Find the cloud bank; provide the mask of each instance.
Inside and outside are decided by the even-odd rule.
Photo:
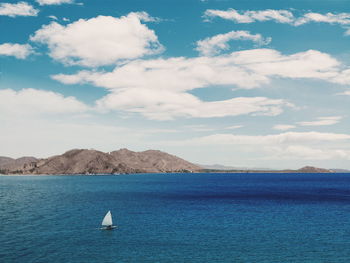
[[[171,119],[178,116],[197,117],[214,117],[233,116],[245,114],[264,115],[276,115],[282,112],[284,107],[293,107],[293,105],[284,100],[273,100],[259,97],[241,98],[235,98],[223,101],[207,102],[201,101],[190,93],[191,90],[215,86],[236,87],[244,89],[257,88],[268,83],[274,78],[307,79],[317,79],[332,82],[338,82],[340,75],[344,74],[342,64],[328,54],[313,50],[288,55],[284,55],[274,49],[255,49],[235,52],[230,54],[208,57],[187,58],[183,57],[164,59],[135,60],[116,67],[112,72],[98,71],[81,71],[73,75],[60,74],[52,76],[52,78],[65,84],[82,84],[87,83],[108,89],[110,94],[98,101],[98,107],[102,110],[120,110],[140,113],[151,119]]]

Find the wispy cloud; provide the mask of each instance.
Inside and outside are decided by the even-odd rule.
[[[7,16],[11,17],[22,16],[37,16],[39,12],[39,10],[34,8],[34,7],[26,2],[19,2],[14,4],[10,3],[0,3],[0,16]]]
[[[36,0],[36,2],[40,5],[54,5],[69,4],[73,4],[74,2],[74,0]]]
[[[344,117],[340,116],[332,116],[328,117],[320,117],[316,119],[318,120],[312,121],[308,121],[300,122],[296,123],[302,126],[327,126],[336,124]]]
[[[225,34],[219,34],[212,37],[209,37],[203,40],[197,41],[197,45],[196,50],[200,52],[203,56],[211,56],[219,54],[221,51],[229,49],[229,42],[233,40],[248,40],[254,42],[257,46],[266,45],[271,42],[271,38],[265,38],[260,34],[252,34],[248,31],[232,31]]]
[[[299,17],[295,17],[291,11],[287,10],[275,10],[271,9],[254,11],[252,10],[245,11],[241,11],[234,9],[223,10],[207,9],[204,14],[205,21],[208,21],[213,18],[218,17],[223,19],[230,20],[236,23],[249,23],[270,21],[298,26],[309,23],[313,22],[318,23],[324,23],[344,25],[350,25],[350,13],[330,13],[323,14],[312,12],[306,13]]]
[[[285,132],[280,134],[260,135],[247,135],[225,134],[216,134],[194,138],[184,141],[185,145],[205,146],[222,147],[227,146],[229,150],[233,145],[236,152],[250,152],[261,157],[255,157],[256,159],[267,160],[282,160],[286,159],[291,160],[303,159],[312,160],[336,160],[341,159],[350,160],[350,152],[348,149],[350,138],[350,134],[311,132]],[[171,143],[178,144],[179,142],[174,141]]]
[[[277,130],[284,131],[292,129],[296,127],[295,125],[281,124],[277,124],[279,125],[275,125],[274,124],[273,129]]]
[[[233,130],[238,129],[244,127],[243,125],[235,125],[231,126],[224,128],[228,130]]]
[[[204,16],[207,20],[211,18],[218,17],[229,20],[231,20],[237,23],[252,23],[258,21],[274,21],[280,23],[286,23],[290,24],[295,20],[294,16],[290,11],[286,10],[276,10],[270,9],[258,11],[246,11],[240,12],[234,9],[222,10],[209,9],[205,11]]]
[[[350,25],[350,13],[341,13],[337,14],[329,13],[323,14],[310,12],[305,14],[301,17],[295,20],[294,25],[297,26],[312,22],[321,23],[337,24],[344,25]]]
[[[350,96],[350,90],[346,90],[346,91],[339,93],[335,94],[337,95],[341,95]]]

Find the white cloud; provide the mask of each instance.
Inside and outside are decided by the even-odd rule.
[[[311,78],[327,80],[333,82],[340,73],[340,62],[339,62],[328,54],[314,50],[310,50],[289,55],[283,55],[275,50],[267,49],[260,50],[252,50],[248,52],[237,52],[235,59],[236,63],[240,63],[243,67],[263,76],[272,76],[288,78]]]
[[[341,95],[350,96],[350,90],[346,90],[346,91],[339,93],[335,94],[337,95]]]
[[[285,10],[275,10],[271,9],[255,11],[250,10],[246,11],[240,11],[233,9],[223,10],[207,9],[204,14],[205,21],[217,17],[224,19],[233,21],[237,23],[248,23],[270,21],[298,26],[308,23],[314,22],[319,23],[324,23],[344,25],[350,25],[350,13],[337,13],[339,14],[329,13],[323,14],[312,12],[306,13],[299,17],[295,17],[291,11]]]
[[[210,57],[186,58],[182,57],[165,59],[141,60],[135,60],[125,64],[117,66],[112,72],[82,71],[72,75],[59,74],[51,77],[66,84],[88,83],[108,89],[111,93],[99,101],[100,108],[138,112],[150,118],[157,119],[167,119],[179,116],[196,117],[211,117],[234,116],[242,114],[260,114],[275,115],[282,112],[282,106],[293,106],[285,101],[279,100],[270,100],[266,98],[238,98],[215,102],[205,102],[192,95],[187,91],[213,86],[230,86],[248,89],[255,88],[268,83],[273,77],[292,78],[308,78],[325,80],[335,82],[343,67],[339,62],[328,54],[313,50],[288,55],[284,55],[275,50],[269,49],[256,49],[236,52],[230,54]],[[254,100],[258,102],[256,107],[251,106]],[[240,109],[235,107],[244,104]]]
[[[295,125],[279,124],[280,125],[275,125],[274,124],[273,129],[283,131],[295,128],[296,127]]]
[[[328,133],[314,132],[283,132],[285,133],[266,135],[246,135],[224,134],[216,134],[199,137],[183,141],[181,143],[192,146],[199,147],[226,147],[228,152],[232,148],[241,155],[247,154],[254,159],[254,162],[272,160],[276,161],[279,160],[336,160],[342,159],[349,160],[350,156],[349,146],[350,138],[349,134]],[[179,144],[179,142],[173,141],[169,144]]]
[[[166,120],[173,119],[177,117],[183,117],[206,118],[232,116],[251,114],[267,115],[272,116],[280,114],[285,106],[289,106],[289,104],[283,100],[275,100],[262,97],[240,97],[222,101],[207,102],[203,101],[188,93],[174,92],[145,89],[125,89],[125,90],[114,92],[97,101],[98,108],[101,110],[122,110],[136,113],[140,113],[150,119],[161,120]]]
[[[345,36],[349,36],[350,34],[350,28],[349,30],[348,28],[344,34]]]
[[[274,147],[270,148],[275,152],[267,158],[274,159],[272,158],[289,160],[293,159],[316,160],[330,160],[334,159],[337,160],[341,159],[350,160],[350,151],[345,149],[331,149],[330,147],[326,147],[322,149],[314,147],[309,147],[302,145],[290,145],[286,147]]]
[[[234,125],[232,126],[226,127],[225,129],[229,130],[238,129],[244,127],[243,125]]]
[[[334,77],[332,81],[336,83],[338,83],[344,85],[349,84],[350,82],[350,69],[345,69],[341,71],[340,70],[339,74],[338,74]]]
[[[147,55],[157,54],[163,50],[163,46],[159,43],[155,32],[140,22],[145,21],[154,21],[146,12],[138,12],[136,13],[130,13],[126,16],[118,18],[107,16],[100,16],[90,19],[81,19],[65,26],[54,22],[44,26],[31,37],[32,41],[47,44],[50,50],[50,56],[54,59],[68,65],[80,65],[90,67],[94,67],[112,64],[125,60],[138,58]]]
[[[292,23],[294,20],[294,16],[290,11],[286,10],[274,10],[270,9],[258,11],[246,11],[240,12],[234,9],[228,9],[227,11],[219,10],[209,9],[205,11],[204,17],[207,19],[215,17],[219,17],[224,19],[231,20],[237,23],[252,23],[258,21],[273,21],[281,23]]]
[[[184,91],[207,87],[213,85],[229,85],[247,89],[259,87],[263,84],[269,83],[271,77],[298,78],[311,78],[322,79],[331,81],[339,75],[340,63],[328,54],[313,50],[297,53],[290,55],[283,55],[278,51],[271,49],[255,49],[235,52],[230,54],[211,57],[186,58],[182,57],[165,59],[145,60],[136,60],[117,67],[111,72],[81,71],[76,74],[70,75],[59,74],[52,77],[66,84],[89,83],[102,87],[114,90],[127,88],[154,89],[163,89],[175,91]]]
[[[330,13],[322,14],[310,12],[305,14],[301,17],[295,20],[297,21],[293,24],[297,26],[312,22],[323,23],[337,24],[344,25],[350,25],[350,13],[342,13],[336,14]]]
[[[229,50],[229,41],[234,40],[248,40],[253,42],[257,45],[266,45],[271,42],[271,38],[264,38],[259,34],[252,34],[248,31],[232,31],[225,34],[219,34],[212,37],[197,41],[197,45],[196,50],[200,52],[202,55],[209,56],[215,55],[219,54],[222,50]]]
[[[36,0],[36,2],[40,5],[57,5],[66,4],[70,4],[74,3],[74,0]]]
[[[336,124],[344,117],[338,116],[331,116],[329,117],[318,117],[316,121],[312,121],[298,122],[299,125],[304,126],[327,126]]]
[[[23,44],[3,43],[5,44],[0,44],[0,56],[13,56],[19,59],[24,59],[34,52],[32,47],[28,44]]]
[[[47,17],[53,20],[58,20],[58,18],[56,17],[57,16],[51,15]]]
[[[39,10],[36,9],[31,5],[26,2],[19,2],[14,4],[10,3],[0,3],[0,16],[7,16],[11,17],[22,16],[37,16]]]
[[[4,89],[0,91],[0,107],[1,117],[4,118],[15,115],[38,115],[57,114],[80,113],[87,111],[88,107],[83,103],[79,101],[73,97],[65,97],[61,94],[50,91],[39,90],[33,89],[24,89],[17,91],[10,89]]]
[[[217,134],[196,138],[186,141],[186,143],[199,144],[221,144],[228,145],[232,144],[243,145],[264,145],[264,144],[273,146],[274,145],[289,144],[308,143],[312,143],[324,141],[329,141],[327,142],[335,141],[350,140],[350,135],[346,134],[329,133],[311,132],[287,132],[283,133],[270,135],[260,135],[256,136],[252,135],[246,135],[224,134]]]

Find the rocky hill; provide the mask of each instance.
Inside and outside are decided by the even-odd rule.
[[[0,160],[0,172],[7,174],[96,174],[116,174],[139,173],[154,173],[177,172],[186,172],[201,171],[200,167],[173,155],[168,154],[164,152],[154,150],[150,150],[142,152],[135,152],[125,149],[120,150],[107,153],[95,150],[78,149],[74,149],[63,154],[43,159],[28,158],[12,159],[11,160],[4,158]]]
[[[39,160],[34,157],[23,157],[16,159],[11,158],[7,157],[0,157],[0,172],[5,173],[9,172],[9,171],[13,172],[17,171],[20,172],[20,171],[29,169],[34,166],[34,164]]]

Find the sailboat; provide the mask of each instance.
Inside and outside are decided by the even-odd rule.
[[[102,224],[103,228],[101,229],[107,230],[111,230],[117,227],[115,226],[113,226],[112,217],[112,215],[110,211],[108,211],[103,219]]]

